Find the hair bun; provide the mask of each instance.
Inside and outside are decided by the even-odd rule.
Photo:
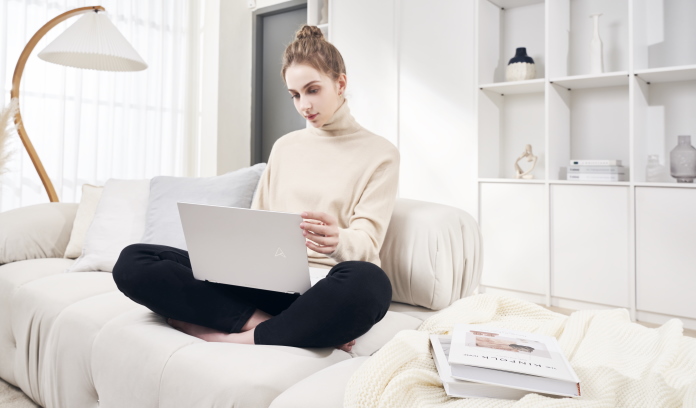
[[[296,40],[317,38],[315,39],[324,39],[323,31],[316,26],[304,25],[301,29],[297,31],[295,36]]]

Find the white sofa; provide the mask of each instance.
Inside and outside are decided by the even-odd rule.
[[[282,408],[341,407],[347,381],[356,369],[400,330],[417,328],[423,319],[462,297],[470,295],[478,285],[481,271],[481,237],[478,225],[470,215],[460,209],[431,203],[398,199],[381,254],[384,268],[392,282],[394,303],[385,318],[357,341],[352,353],[331,349],[307,349],[273,346],[254,346],[206,342],[173,329],[160,316],[133,302],[117,290],[110,272],[64,272],[75,260],[61,258],[69,239],[77,204],[61,203],[40,204],[0,213],[0,377],[21,389],[40,406],[69,408],[98,407],[130,408],[179,407],[263,407]]]

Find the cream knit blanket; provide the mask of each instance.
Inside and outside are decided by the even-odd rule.
[[[460,300],[424,322],[417,331],[411,330],[401,332],[363,364],[351,378],[346,391],[344,405],[349,408],[386,407],[402,408],[413,407],[486,407],[574,407],[647,407],[696,407],[696,339],[683,336],[681,320],[673,319],[656,329],[650,329],[630,321],[628,313],[625,309],[598,311],[579,311],[567,316],[552,312],[532,303],[512,298],[489,294],[483,294]],[[492,326],[556,336],[563,350],[581,381],[582,397],[577,399],[545,397],[537,394],[529,394],[518,401],[491,399],[469,399],[449,398],[444,391],[429,350],[429,334],[448,334],[455,323],[488,324]]]

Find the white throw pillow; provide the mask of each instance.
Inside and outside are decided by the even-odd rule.
[[[92,222],[87,231],[81,255],[66,272],[95,271],[102,271],[111,272],[123,248],[131,244],[139,242],[144,232],[149,193],[150,180],[125,180],[111,179],[106,182]]]
[[[69,242],[65,251],[64,258],[68,258],[73,259],[77,258],[81,255],[87,231],[94,217],[98,203],[102,193],[103,187],[84,184],[82,187],[82,194],[80,203],[78,207]]]
[[[165,245],[186,250],[187,249],[178,209],[177,202],[182,202],[244,208],[249,208],[261,175],[266,167],[265,162],[218,176],[193,178],[181,177],[159,176],[152,179],[150,186],[150,192],[145,231],[141,242],[152,244]]]

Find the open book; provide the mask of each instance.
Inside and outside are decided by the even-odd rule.
[[[555,338],[536,334],[476,325],[458,324],[454,329],[448,361],[450,365],[453,378],[553,395],[576,397],[580,396],[580,381],[564,355]]]

